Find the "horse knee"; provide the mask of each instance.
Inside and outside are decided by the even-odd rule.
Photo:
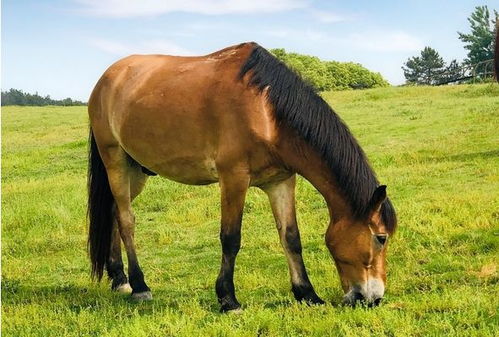
[[[285,243],[287,250],[292,253],[297,254],[301,254],[302,252],[302,248],[301,244],[300,235],[297,226],[288,226],[285,230],[285,236],[284,234]]]
[[[223,230],[220,234],[220,239],[222,246],[223,253],[224,255],[233,256],[237,255],[240,249],[241,243],[241,236],[240,232],[234,233],[224,233]]]

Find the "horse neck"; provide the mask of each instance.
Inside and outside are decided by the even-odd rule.
[[[314,149],[300,137],[290,130],[285,128],[281,128],[280,139],[278,148],[280,153],[279,154],[286,166],[291,168],[311,183],[324,198],[327,204],[330,216],[332,222],[336,222],[343,217],[351,217],[352,213],[350,205],[337,185],[336,179],[331,170],[326,163]]]

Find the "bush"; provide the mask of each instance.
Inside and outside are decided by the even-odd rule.
[[[390,84],[378,73],[372,72],[362,66],[362,65],[350,62],[347,63],[334,61],[323,61],[317,57],[295,53],[288,53],[283,49],[271,49],[272,54],[303,76],[303,78],[314,86],[318,91],[372,88],[388,86]]]

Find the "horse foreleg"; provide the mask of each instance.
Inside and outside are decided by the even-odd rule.
[[[249,177],[239,177],[235,175],[228,174],[224,176],[221,175],[220,179],[221,195],[221,226],[220,237],[222,248],[222,259],[220,272],[216,282],[216,291],[222,312],[240,309],[240,305],[236,298],[233,280],[235,261],[238,252],[240,248],[241,238],[241,230],[242,216],[246,192],[249,186]]]
[[[302,248],[298,226],[297,225],[295,207],[295,198],[294,194],[296,177],[294,175],[284,181],[263,188],[268,195],[278,230],[281,243],[285,253],[288,263],[294,297],[299,301],[304,301],[309,304],[323,304],[324,302],[317,295],[308,277],[302,256]]]

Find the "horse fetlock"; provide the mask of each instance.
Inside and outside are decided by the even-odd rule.
[[[116,290],[121,286],[128,284],[129,287],[128,280],[126,276],[123,271],[122,269],[121,271],[117,272],[112,272],[114,273],[109,272],[109,275],[112,280],[111,290]]]
[[[150,292],[150,289],[144,282],[137,284],[130,279],[130,283],[132,290],[133,288],[133,293],[143,293]]]
[[[223,297],[218,300],[221,306],[220,312],[233,312],[242,311],[240,303],[237,300],[234,295],[228,295]]]
[[[315,291],[311,285],[293,285],[292,287],[292,291],[296,300],[300,302],[304,302],[309,305],[313,305],[324,304],[325,302],[317,295]]]
[[[150,289],[145,282],[143,273],[138,265],[139,264],[136,264],[130,267],[129,268],[129,282],[133,290],[133,293],[137,293],[150,292]]]

